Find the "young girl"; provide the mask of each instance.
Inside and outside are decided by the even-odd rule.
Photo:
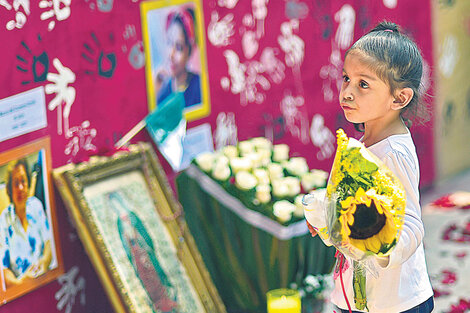
[[[400,180],[405,188],[407,199],[404,225],[397,245],[389,256],[381,258],[375,257],[379,276],[375,277],[367,273],[366,286],[367,307],[370,313],[431,312],[434,306],[432,289],[427,271],[423,246],[424,231],[419,200],[419,166],[414,144],[407,126],[409,122],[406,116],[419,116],[420,108],[420,90],[423,62],[416,44],[405,35],[400,32],[396,24],[388,22],[382,22],[356,42],[346,53],[343,72],[343,82],[339,97],[340,105],[348,121],[353,123],[365,133],[361,140],[369,150],[381,159]],[[341,270],[345,293],[349,303],[354,311],[353,269],[350,262],[345,261]],[[336,312],[349,312],[341,284],[340,278],[336,278],[331,300],[337,307]]]

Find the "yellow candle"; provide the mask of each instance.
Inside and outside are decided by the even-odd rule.
[[[287,289],[275,289],[277,290],[272,290],[268,292],[267,297],[267,305],[268,313],[301,313],[301,302],[299,293],[295,290]]]

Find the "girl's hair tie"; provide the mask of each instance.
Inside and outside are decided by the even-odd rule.
[[[189,43],[191,46],[195,44],[195,35],[194,22],[193,18],[189,12],[189,11],[183,8],[170,13],[167,17],[166,26],[166,31],[170,27],[171,23],[178,19],[182,22],[183,29],[187,36],[189,41]]]
[[[383,31],[388,32],[392,32],[393,34],[394,31],[390,29],[386,29]]]

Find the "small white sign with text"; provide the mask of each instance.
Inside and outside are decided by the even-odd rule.
[[[12,138],[40,129],[47,126],[47,119],[44,87],[41,86],[4,99],[0,100],[0,142]]]

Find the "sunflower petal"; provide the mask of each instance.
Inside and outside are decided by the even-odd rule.
[[[355,203],[355,201],[354,197],[350,197],[352,196],[348,197],[344,200],[340,202],[343,209],[346,209],[352,206],[353,203]]]
[[[346,215],[342,215],[340,218],[341,230],[341,234],[343,237],[344,238],[348,237],[351,233],[351,231],[348,225],[347,224],[347,217]]]
[[[377,211],[379,214],[383,214],[384,211],[382,205],[380,201],[374,201]]]
[[[351,239],[350,241],[353,246],[362,251],[365,252],[367,251],[366,246],[365,248],[364,240],[358,239]]]
[[[356,190],[356,194],[355,197],[358,198],[362,197],[366,194],[365,190],[361,187],[359,187],[357,191]]]
[[[378,253],[381,247],[381,243],[377,235],[375,235],[371,237],[364,240],[367,250],[376,254]]]
[[[347,214],[347,221],[348,225],[353,225],[354,223],[354,215],[352,214]]]

